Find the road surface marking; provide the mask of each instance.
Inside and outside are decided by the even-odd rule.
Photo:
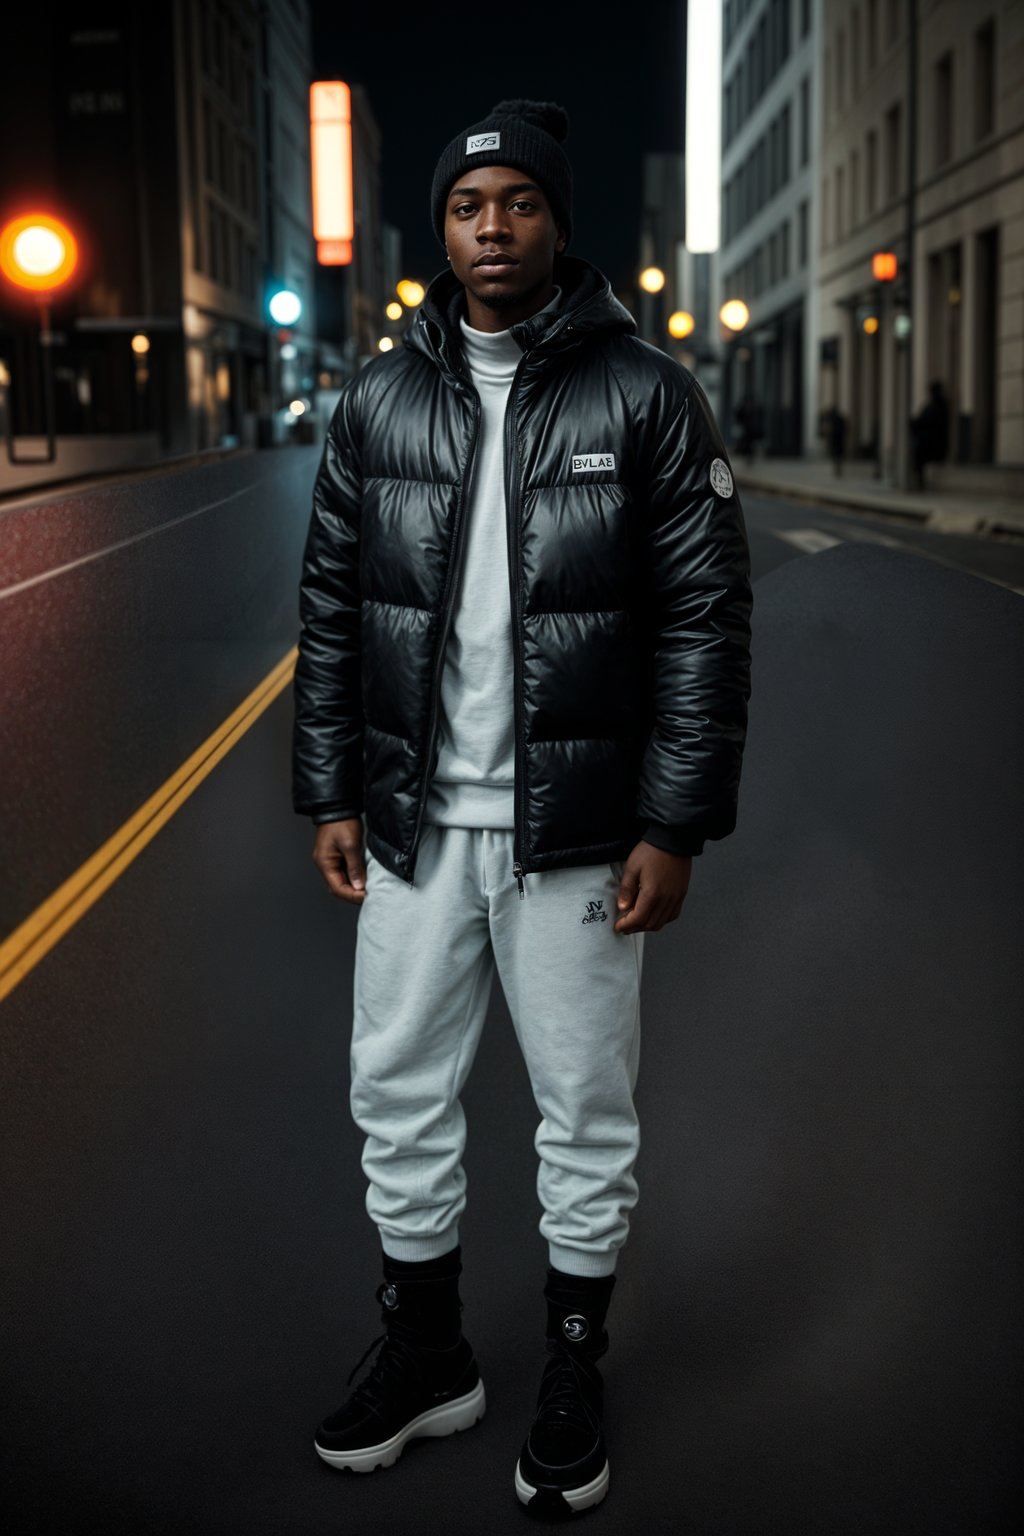
[[[122,873],[221,760],[292,680],[298,649],[294,646],[232,713],[147,801],[73,874],[0,944],[0,999],[6,997]]]
[[[841,543],[842,539],[834,537],[816,528],[806,528],[802,529],[772,529],[775,536],[788,542],[808,554],[816,554]]]

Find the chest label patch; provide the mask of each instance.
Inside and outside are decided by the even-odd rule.
[[[466,153],[471,154],[477,152],[500,148],[500,131],[491,131],[486,133],[468,136],[466,142]]]
[[[717,457],[711,465],[710,476],[711,485],[716,494],[724,498],[730,497],[733,493],[734,486],[731,471],[723,459]]]
[[[615,457],[614,453],[591,454],[573,455],[572,460],[572,473],[603,471],[615,471]]]

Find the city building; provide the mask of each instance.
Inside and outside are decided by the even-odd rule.
[[[41,304],[6,281],[0,284],[0,401],[7,451],[0,460],[0,489],[204,451],[283,441],[292,427],[286,411],[296,395],[306,403],[307,424],[318,421],[316,393],[322,379],[336,387],[376,345],[386,293],[379,188],[380,134],[364,91],[353,89],[356,231],[350,268],[319,269],[313,231],[308,89],[313,81],[310,0],[175,0],[145,12],[123,0],[85,2],[22,15],[17,44],[0,62],[0,135],[19,152],[6,158],[0,185],[0,225],[30,211],[47,210],[73,230],[80,260],[70,280]],[[291,289],[303,306],[294,324],[274,324],[267,299],[278,288]],[[342,297],[320,335],[320,298]],[[44,458],[52,426],[52,457]]]
[[[946,462],[931,483],[957,483],[956,465],[1024,466],[1024,72],[1024,8],[1014,0],[825,0],[823,35],[823,126],[818,217],[821,345],[817,384],[823,406],[836,404],[847,419],[847,453],[877,460],[879,475],[899,483],[910,483],[910,418],[924,406],[937,382],[949,401],[950,425]],[[894,281],[878,282],[871,267],[875,252],[897,257]]]
[[[750,322],[726,346],[721,406],[726,430],[732,430],[739,405],[748,397],[760,408],[761,452],[794,457],[813,448],[816,432],[813,362],[816,350],[816,252],[812,235],[812,208],[819,153],[819,73],[815,64],[821,0],[726,0],[722,11],[721,240],[717,260],[711,266],[714,313],[730,298],[745,302]]]

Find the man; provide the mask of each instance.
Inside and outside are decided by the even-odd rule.
[[[926,490],[925,465],[928,461],[943,462],[947,457],[949,442],[949,401],[944,392],[942,380],[934,380],[929,387],[929,402],[911,419],[911,436],[914,485],[918,490]]]
[[[506,101],[448,143],[434,172],[430,215],[451,267],[435,276],[402,347],[371,362],[342,390],[322,455],[303,567],[299,655],[295,675],[294,808],[318,824],[313,857],[333,894],[358,906],[350,1108],[365,1137],[366,1206],[381,1238],[383,1347],[371,1372],[315,1433],[316,1451],[333,1466],[365,1470],[392,1464],[412,1435],[442,1435],[473,1425],[485,1409],[474,1351],[461,1333],[459,1218],[466,1206],[464,1088],[498,970],[538,1107],[540,1233],[548,1243],[546,1353],[536,1413],[514,1471],[519,1500],[557,1514],[586,1508],[605,1497],[609,1473],[601,1417],[607,1308],[638,1187],[632,1173],[640,1139],[634,1107],[643,936],[678,918],[702,844],[733,831],[747,716],[751,598],[746,530],[724,447],[702,390],[688,371],[636,337],[634,322],[596,266],[565,254],[573,223],[565,111],[550,103]]]

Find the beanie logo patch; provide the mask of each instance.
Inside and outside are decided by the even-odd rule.
[[[501,131],[493,131],[469,136],[466,141],[466,153],[470,154],[486,150],[497,149],[500,145]]]
[[[573,473],[603,471],[615,471],[615,457],[614,453],[599,453],[595,454],[573,455],[572,466]]]

